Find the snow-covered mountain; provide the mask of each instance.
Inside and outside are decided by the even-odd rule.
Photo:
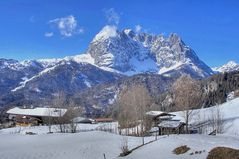
[[[176,72],[186,73],[199,78],[210,76],[213,72],[206,64],[201,61],[193,50],[185,44],[177,34],[173,33],[168,36],[170,37],[165,37],[161,35],[157,35],[142,33],[137,34],[130,29],[126,29],[122,31],[117,30],[117,28],[113,26],[106,26],[98,33],[90,44],[86,53],[91,55],[95,62],[95,65],[102,67],[109,68],[118,72],[128,75],[136,74],[144,72],[152,72],[160,74],[172,74]]]
[[[23,101],[34,101],[35,105],[40,100],[46,100],[52,98],[57,92],[62,91],[67,94],[71,95],[84,90],[85,89],[92,87],[98,84],[110,82],[117,80],[123,76],[113,72],[106,71],[94,65],[90,64],[89,57],[82,55],[77,56],[69,57],[62,59],[49,59],[37,60],[21,61],[2,59],[0,61],[0,107],[5,105],[6,103],[13,102],[14,104],[19,103],[27,103]]]
[[[148,72],[152,72],[156,74],[161,74],[169,76],[187,73],[196,78],[201,78],[209,76],[214,73],[206,64],[202,62],[191,48],[185,45],[185,44],[177,34],[170,34],[168,38],[161,35],[155,35],[144,33],[139,33],[137,34],[130,29],[125,29],[120,31],[114,26],[105,26],[94,38],[87,49],[86,53],[61,59],[51,59],[29,60],[24,61],[8,60],[0,59],[0,72],[4,76],[5,72],[13,73],[13,72],[19,74],[15,81],[11,83],[11,90],[14,91],[19,90],[36,77],[43,76],[42,72],[48,72],[48,70],[55,69],[57,65],[68,61],[73,61],[77,63],[87,63],[96,67],[103,71],[107,71],[126,75],[130,75]],[[2,84],[9,83],[7,79],[1,79]],[[15,79],[12,76],[11,79]]]
[[[105,26],[93,39],[85,53],[79,55],[62,58],[19,61],[15,60],[0,59],[0,105],[9,101],[13,102],[16,101],[16,95],[21,100],[27,99],[32,100],[39,98],[43,99],[54,96],[55,92],[64,91],[70,95],[82,92],[84,90],[97,85],[115,81],[123,77],[144,73],[151,73],[157,75],[162,75],[166,77],[177,77],[183,74],[189,74],[195,78],[202,78],[207,77],[214,73],[205,63],[201,61],[193,50],[183,42],[181,38],[177,34],[173,33],[166,37],[162,35],[156,35],[145,33],[136,33],[130,29],[125,29],[120,31],[114,26]]]
[[[215,67],[211,69],[216,72],[221,72],[222,73],[227,72],[238,71],[239,69],[239,64],[238,64],[234,61],[229,61],[228,63],[219,67]]]

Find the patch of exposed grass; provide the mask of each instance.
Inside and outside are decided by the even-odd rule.
[[[239,159],[239,150],[237,149],[230,148],[224,147],[215,147],[217,148],[213,148],[209,153],[207,159]]]
[[[173,152],[177,155],[183,154],[190,150],[189,146],[188,148],[187,145],[183,145],[183,146],[178,147],[173,150]]]

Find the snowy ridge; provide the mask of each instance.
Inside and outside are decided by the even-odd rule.
[[[92,42],[95,42],[99,40],[103,40],[108,38],[115,37],[118,35],[117,32],[117,27],[115,26],[110,26],[108,25],[104,27],[95,37]]]
[[[91,56],[90,54],[79,54],[81,55],[72,56],[68,56],[64,58],[60,59],[42,59],[34,61],[32,62],[36,62],[36,61],[41,64],[42,64],[43,70],[36,74],[30,77],[22,77],[21,80],[23,80],[19,82],[18,86],[11,90],[11,92],[15,92],[25,87],[27,83],[32,81],[40,77],[45,74],[49,73],[58,67],[58,66],[66,64],[70,65],[72,61],[82,65],[80,66],[84,67],[85,64],[90,64],[104,71],[121,74],[122,72],[112,69],[108,67],[100,67],[94,64],[94,60]],[[87,87],[91,87],[91,81],[88,80],[86,76],[84,76],[84,83]],[[27,61],[27,63],[28,65],[25,64],[25,66],[29,66],[31,62]],[[18,63],[26,63],[26,61],[21,61],[19,62],[15,61]],[[39,92],[41,90],[35,90]],[[23,67],[20,68],[23,69]]]
[[[37,61],[33,60],[28,60],[20,61],[9,59],[0,59],[0,69],[4,69],[7,68],[13,70],[22,70],[28,67],[41,67],[37,65],[40,65]]]
[[[238,64],[234,61],[229,61],[228,63],[220,67],[215,67],[211,69],[216,72],[221,72],[222,73],[227,72],[238,71],[239,69],[239,64]]]
[[[26,77],[24,81],[20,82],[20,85],[17,87],[11,90],[13,92],[14,92],[21,89],[25,87],[27,83],[43,75],[44,74],[48,73],[56,68],[58,65],[54,65],[56,66],[53,66],[49,68],[47,68],[42,71],[36,75],[28,79]],[[63,64],[65,63],[61,63],[59,64]]]
[[[177,63],[169,67],[163,67],[159,70],[159,74],[163,74],[168,72],[169,71],[174,70],[183,65],[185,63],[180,62],[178,63]]]

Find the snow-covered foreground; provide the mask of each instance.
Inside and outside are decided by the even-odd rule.
[[[18,127],[0,130],[0,159],[78,159],[104,159],[104,153],[107,159],[117,159],[121,152],[120,148],[125,137],[115,134],[105,132],[97,131],[101,128],[116,128],[118,123],[111,123],[109,124],[79,124],[77,129],[85,132],[79,132],[74,134],[68,133],[57,133],[57,127],[53,126],[53,134],[47,134],[48,130],[48,126],[24,127]],[[221,105],[219,107],[225,122],[224,134],[215,136],[203,135],[195,134],[197,135],[180,135],[160,136],[158,140],[137,149],[124,158],[129,159],[188,159],[206,159],[209,151],[213,148],[219,146],[224,146],[239,149],[239,98],[237,98]],[[207,120],[211,115],[214,109],[218,109],[218,106],[199,110],[199,111],[192,121],[195,122],[196,120],[203,121]],[[130,150],[131,149],[142,144],[142,138],[138,137],[127,137]],[[175,155],[172,151],[176,148],[185,144],[191,148],[187,153],[180,155]],[[146,142],[154,140],[154,137],[146,137]],[[33,132],[37,135],[25,135],[27,132]],[[181,112],[174,112],[180,117]],[[195,154],[196,151],[201,152],[200,154]]]
[[[157,141],[145,146],[140,148],[132,153],[126,157],[124,158],[129,159],[206,159],[209,151],[213,148],[219,146],[223,146],[235,148],[239,149],[239,138],[235,137],[218,136],[198,135],[171,135],[171,136],[160,139]],[[187,153],[181,155],[177,155],[172,152],[174,149],[182,145],[186,145],[191,148]],[[199,154],[195,154],[196,151],[203,151]],[[193,155],[190,153],[194,153]]]
[[[95,131],[90,131],[88,132],[82,132],[74,134],[62,134],[58,133],[52,134],[30,135],[14,134],[0,134],[0,159],[71,159],[104,159],[103,154],[105,154],[107,159],[112,159],[117,158],[121,151],[120,148],[123,140],[122,136],[105,132]],[[144,159],[148,158],[153,159],[169,159],[205,159],[211,148],[218,146],[226,146],[235,148],[239,148],[239,138],[235,137],[198,135],[171,135],[169,136],[162,136],[156,141],[140,148],[134,151],[129,155],[124,158],[130,159]],[[188,145],[191,149],[186,154],[180,155],[176,155],[172,152],[177,146]],[[141,144],[141,138],[133,137],[128,137],[129,147],[132,148]],[[205,151],[200,154],[189,155],[191,153],[197,151]],[[149,141],[155,139],[152,137],[147,137],[145,141]]]
[[[67,133],[63,134],[58,133],[52,134],[30,135],[14,134],[0,134],[0,159],[97,159],[104,158],[102,154],[105,154],[107,159],[117,158],[120,153],[120,149],[123,139],[123,137],[119,135],[104,132],[96,131],[92,131],[88,132],[82,132],[74,134]],[[141,144],[141,138],[129,137],[128,139],[130,148],[132,148]],[[152,140],[152,137],[150,137],[145,140]]]

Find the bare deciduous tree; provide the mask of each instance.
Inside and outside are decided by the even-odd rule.
[[[54,118],[54,123],[56,123],[57,124],[60,131],[62,133],[66,132],[66,124],[67,122],[65,118],[64,117],[65,111],[64,113],[64,108],[68,107],[67,106],[66,97],[64,93],[65,92],[59,92],[55,97],[53,100],[53,104],[52,104],[55,109],[55,112],[58,113],[58,117],[56,118]]]
[[[75,120],[74,122],[74,118],[78,117],[82,115],[82,108],[77,106],[73,101],[70,101],[69,104],[65,119],[69,122],[69,129],[71,133],[75,133],[77,129],[77,124],[78,124]]]
[[[142,136],[142,141],[144,145],[144,137],[146,130],[149,126],[148,125],[147,118],[145,114],[149,109],[151,102],[152,101],[146,88],[142,86],[138,85],[135,86],[131,87],[124,90],[120,95],[119,99],[117,103],[119,107],[119,112],[118,119],[119,123],[122,128],[126,128],[126,132],[127,136],[129,133],[129,129],[127,128],[132,128],[133,126],[136,130],[134,131],[136,135],[141,136]]]
[[[188,133],[189,131],[188,127],[189,128],[188,124],[195,112],[193,109],[197,107],[201,102],[202,93],[200,84],[199,83],[199,82],[193,79],[188,75],[184,75],[177,79],[176,81],[173,85],[172,88],[174,95],[174,102],[178,110],[183,110],[183,116],[185,120],[186,128],[186,132]]]
[[[46,113],[47,115],[47,116],[43,118],[43,123],[45,123],[48,127],[48,133],[52,133],[52,126],[54,123],[53,119],[54,119],[52,115],[52,110],[51,109],[53,108],[48,108]]]
[[[216,105],[215,107],[210,110],[211,111],[208,118],[209,124],[210,125],[212,129],[216,131],[216,133],[223,133],[224,127],[225,121],[224,123],[223,114],[221,112],[219,105]]]
[[[121,153],[120,156],[122,156],[122,157],[127,155],[129,152],[128,139],[126,136],[123,136],[120,148],[121,149]]]
[[[65,94],[63,92],[59,92],[56,96],[54,100],[52,106],[56,109],[54,110],[58,115],[58,117],[54,118],[53,121],[57,126],[58,127],[60,132],[63,133],[68,132],[75,133],[77,128],[77,121],[76,123],[73,119],[80,116],[82,113],[82,109],[75,104],[72,100],[68,100],[67,102]],[[49,118],[49,123],[51,120],[53,118]],[[50,124],[49,125],[50,127]]]

